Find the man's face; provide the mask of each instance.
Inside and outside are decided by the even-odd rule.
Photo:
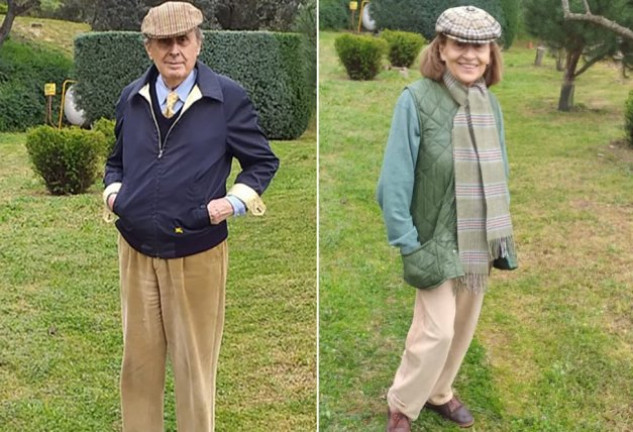
[[[200,40],[197,38],[195,30],[192,30],[186,34],[178,37],[158,39],[151,39],[146,43],[145,47],[150,59],[154,62],[166,85],[172,89],[178,86],[187,77],[194,67],[201,48]]]
[[[440,57],[445,63],[450,73],[458,80],[465,85],[470,85],[482,77],[486,70],[487,65],[491,62],[491,54],[490,43],[481,44],[463,43],[447,38],[446,43],[440,46]]]

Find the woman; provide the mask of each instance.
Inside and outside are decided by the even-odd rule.
[[[462,427],[470,427],[474,422],[473,417],[452,391],[452,385],[472,339],[480,311],[489,273],[492,266],[505,269],[517,268],[509,210],[508,169],[501,112],[497,100],[486,88],[500,81],[502,70],[500,50],[494,41],[502,35],[499,23],[485,11],[471,6],[449,8],[441,14],[436,23],[436,36],[423,53],[421,65],[422,79],[408,86],[401,95],[396,106],[378,188],[378,198],[386,223],[390,244],[400,248],[403,259],[405,281],[417,288],[413,320],[406,341],[404,354],[388,394],[388,432],[406,432],[425,406]]]

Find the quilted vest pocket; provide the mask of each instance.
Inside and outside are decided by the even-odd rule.
[[[438,261],[438,246],[435,240],[431,239],[425,243],[418,249],[408,254],[402,255],[403,265],[404,279],[408,284],[420,289],[431,289],[441,284],[446,278],[440,268]]]

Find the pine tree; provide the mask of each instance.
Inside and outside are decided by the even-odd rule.
[[[564,50],[566,54],[563,82],[560,95],[558,109],[562,111],[569,111],[573,106],[573,100],[576,78],[597,62],[610,57],[621,55],[622,61],[630,67],[633,54],[633,44],[624,42],[614,33],[606,29],[587,22],[564,20],[560,0],[524,0],[524,14],[525,24],[530,34],[538,38],[552,50]],[[627,5],[627,0],[589,0],[591,11],[595,14],[630,25],[633,23],[633,12]]]

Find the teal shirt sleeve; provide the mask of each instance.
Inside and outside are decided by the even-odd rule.
[[[417,230],[414,225],[410,209],[414,185],[414,172],[418,155],[420,140],[420,128],[417,110],[412,95],[405,89],[397,101],[394,111],[388,141],[386,147],[382,168],[377,188],[377,199],[382,211],[387,230],[389,244],[400,248],[401,253],[406,254],[414,251],[420,247]]]

